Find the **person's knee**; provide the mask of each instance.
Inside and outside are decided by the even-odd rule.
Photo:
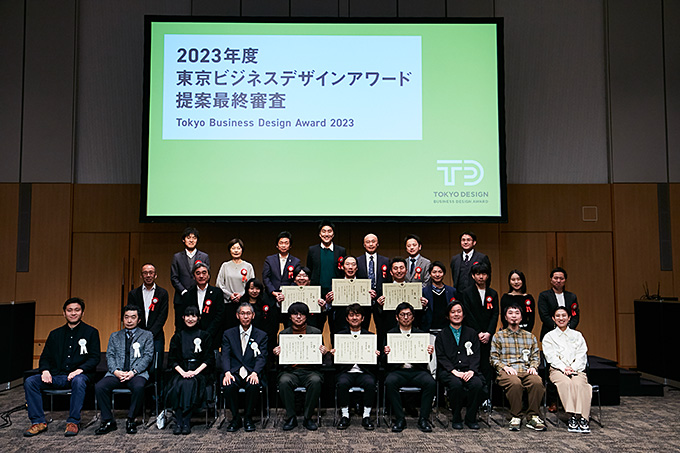
[[[31,376],[25,380],[24,386],[33,390],[39,390],[41,386],[42,382],[42,379],[40,374],[35,375]]]
[[[71,385],[72,389],[77,390],[84,390],[87,386],[88,382],[88,378],[84,375],[81,374],[76,376],[71,380]]]

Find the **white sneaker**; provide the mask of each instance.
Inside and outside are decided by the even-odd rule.
[[[582,417],[581,416],[579,423],[579,429],[581,433],[590,433],[589,422],[588,420]]]
[[[577,418],[575,416],[571,416],[568,421],[568,432],[580,432],[579,422]]]
[[[519,431],[521,426],[521,418],[517,417],[512,417],[509,424],[509,430],[512,431]]]
[[[545,431],[546,429],[545,425],[541,418],[535,415],[531,417],[531,419],[527,422],[526,427],[538,431]]]

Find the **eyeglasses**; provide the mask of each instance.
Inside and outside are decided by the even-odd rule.
[[[399,313],[399,317],[407,319],[413,317],[413,314],[410,312],[402,312],[404,313]]]

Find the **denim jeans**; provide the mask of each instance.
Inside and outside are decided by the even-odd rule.
[[[24,383],[25,397],[28,404],[28,413],[31,424],[46,423],[46,421],[43,407],[42,390],[47,389],[71,389],[70,410],[69,416],[66,421],[69,423],[80,423],[80,415],[84,400],[89,379],[84,373],[76,376],[69,382],[66,375],[62,375],[52,376],[52,383],[50,384],[43,382],[40,374],[29,377]]]

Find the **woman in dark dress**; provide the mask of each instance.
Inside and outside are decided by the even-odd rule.
[[[206,394],[206,382],[208,378],[208,374],[214,365],[214,356],[209,333],[198,328],[198,323],[200,315],[197,307],[189,306],[185,310],[182,318],[186,327],[171,338],[168,360],[169,366],[174,372],[168,386],[166,405],[174,410],[176,424],[172,434],[187,434],[191,433],[190,420],[193,411],[205,404]]]
[[[247,301],[252,305],[255,316],[253,322],[253,326],[264,331],[267,335],[269,339],[276,338],[279,328],[279,310],[275,301],[272,303],[266,295],[264,286],[262,282],[255,278],[248,280],[245,286],[245,293],[242,301]],[[270,352],[276,345],[276,341],[269,341]]]
[[[522,314],[522,320],[519,327],[531,333],[534,325],[536,310],[536,305],[533,296],[527,293],[526,281],[524,273],[514,268],[508,275],[509,292],[503,295],[501,299],[501,305],[500,310],[503,314],[506,306],[515,304],[521,308]],[[506,318],[502,317],[502,322],[503,328],[507,328],[508,324]]]
[[[422,319],[420,326],[422,330],[427,331],[434,330],[433,335],[448,326],[447,313],[447,307],[450,302],[456,299],[456,292],[454,288],[444,284],[443,279],[446,273],[446,266],[440,261],[434,261],[430,266],[428,270],[430,277],[430,282],[423,287],[421,301],[425,299],[427,303],[424,305],[424,309],[420,315]]]

